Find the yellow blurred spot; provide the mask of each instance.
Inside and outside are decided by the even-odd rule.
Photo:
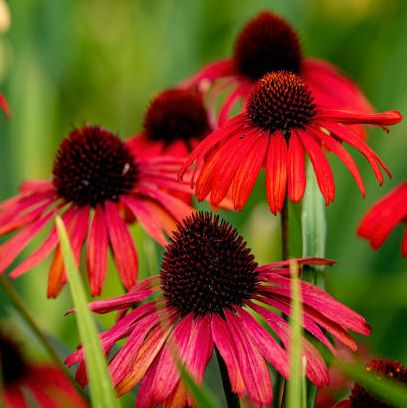
[[[7,32],[10,26],[11,19],[9,7],[7,3],[3,0],[0,0],[0,33],[4,33]]]

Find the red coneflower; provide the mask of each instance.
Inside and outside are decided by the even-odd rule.
[[[210,128],[207,112],[203,103],[203,97],[198,91],[187,89],[169,89],[162,92],[153,98],[145,114],[143,129],[142,133],[131,138],[128,142],[129,147],[137,152],[141,150],[146,157],[152,157],[163,155],[185,158],[200,141],[210,132]]]
[[[232,85],[234,88],[223,104],[219,118],[221,125],[228,117],[233,107],[239,99],[246,98],[257,81],[267,73],[284,70],[300,75],[310,88],[318,104],[335,108],[342,108],[355,110],[367,113],[372,113],[372,107],[354,83],[330,64],[322,60],[303,58],[300,42],[297,34],[291,25],[281,17],[271,12],[264,12],[251,19],[237,37],[233,58],[216,62],[205,67],[191,79],[186,81],[185,85],[198,87],[202,84],[208,89],[207,83],[215,82],[213,91],[215,95],[219,93],[226,87]],[[366,133],[362,127],[358,126],[355,131],[362,136]],[[224,77],[225,81],[216,81]]]
[[[52,181],[30,181],[23,183],[20,194],[0,204],[0,234],[21,230],[0,246],[0,274],[5,271],[33,238],[48,224],[54,225],[45,240],[36,251],[18,265],[9,275],[16,278],[29,270],[55,250],[49,274],[48,296],[56,298],[66,281],[58,235],[53,221],[56,213],[62,213],[62,219],[67,227],[74,253],[78,262],[82,248],[86,242],[88,271],[91,294],[95,296],[101,294],[107,267],[108,248],[110,244],[121,280],[126,288],[132,287],[137,281],[138,269],[137,253],[129,230],[124,218],[137,219],[149,235],[162,245],[167,244],[163,230],[169,233],[192,209],[182,201],[169,195],[163,190],[187,191],[188,187],[177,182],[174,173],[179,165],[179,160],[171,158],[145,159],[133,156],[129,148],[119,138],[108,131],[96,126],[87,126],[74,131],[61,142],[54,164]]]
[[[37,406],[45,408],[63,406],[67,408],[82,407],[87,407],[87,405],[74,389],[62,372],[53,366],[42,364],[32,364],[27,362],[20,353],[13,341],[6,337],[0,333],[0,372],[1,376],[0,393],[0,406],[7,408],[28,408],[31,406],[30,401],[35,400]]]
[[[5,97],[1,92],[0,95],[0,108],[4,113],[7,116],[5,117],[10,117],[11,115],[11,111],[8,103]]]
[[[387,378],[388,380],[392,380],[402,384],[406,384],[407,388],[407,368],[395,360],[375,359],[366,365],[366,371],[371,372],[376,374],[376,378],[379,379]],[[382,401],[379,397],[374,395],[360,384],[356,383],[353,388],[349,399],[340,402],[335,406],[338,408],[363,408],[367,407],[372,408],[390,408],[394,406]]]
[[[248,100],[246,109],[209,135],[192,153],[180,170],[180,177],[195,161],[199,176],[196,182],[196,194],[199,200],[204,200],[210,193],[210,203],[216,207],[226,194],[231,196],[236,210],[241,210],[246,202],[255,183],[260,169],[264,166],[266,173],[266,189],[270,209],[274,214],[281,210],[288,190],[288,196],[294,202],[300,201],[306,188],[305,161],[305,151],[312,162],[319,186],[327,205],[334,200],[335,186],[332,171],[323,150],[325,146],[341,159],[355,179],[364,197],[366,190],[354,160],[341,143],[345,142],[359,150],[369,162],[380,184],[384,181],[380,166],[390,175],[389,171],[375,152],[355,134],[349,125],[365,123],[383,127],[397,123],[402,119],[400,113],[393,111],[377,114],[365,114],[352,111],[329,109],[316,103],[308,86],[296,74],[280,71],[265,75],[256,85]]]
[[[107,356],[117,341],[127,338],[126,342],[115,355],[110,357],[109,365],[114,385],[119,395],[127,392],[140,382],[136,404],[138,408],[160,405],[164,407],[183,407],[191,401],[173,358],[174,352],[198,383],[202,382],[205,370],[216,346],[226,365],[232,389],[239,397],[246,396],[259,407],[272,402],[272,386],[267,361],[287,378],[288,372],[288,351],[291,335],[290,328],[285,319],[270,308],[278,309],[285,315],[290,315],[291,293],[290,261],[277,262],[259,267],[243,239],[232,226],[209,213],[196,213],[186,218],[173,235],[164,255],[160,275],[151,277],[140,283],[128,294],[112,299],[90,303],[90,308],[97,313],[105,313],[117,310],[126,311],[113,327],[102,333],[100,338]],[[354,350],[357,346],[347,330],[369,335],[371,331],[364,318],[337,301],[319,288],[307,282],[301,282],[305,329],[334,353],[334,348],[324,331]],[[328,383],[327,367],[316,349],[304,337],[303,342],[308,378],[319,387]],[[68,357],[66,362],[69,366],[80,362],[76,378],[82,385],[86,384],[83,349],[79,349]],[[333,264],[329,260],[314,258],[293,260],[299,265],[310,264]],[[253,315],[263,320],[281,341],[281,346]],[[154,293],[154,299],[147,300]]]
[[[371,245],[374,249],[378,249],[384,242],[390,233],[398,223],[407,223],[407,182],[404,182],[389,193],[375,204],[362,219],[357,231],[360,236],[369,240]],[[407,258],[407,225],[405,228],[401,251],[403,256]]]

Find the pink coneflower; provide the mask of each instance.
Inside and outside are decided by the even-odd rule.
[[[207,365],[216,347],[224,361],[229,375],[232,391],[240,397],[244,396],[258,406],[270,404],[272,400],[272,384],[267,361],[283,376],[288,377],[288,351],[291,336],[289,324],[275,309],[286,315],[290,315],[291,293],[290,260],[259,266],[243,239],[232,226],[209,213],[196,213],[185,219],[173,235],[164,255],[160,274],[141,282],[128,294],[112,299],[91,303],[91,309],[97,313],[105,313],[120,309],[122,316],[114,326],[101,334],[103,348],[108,356],[117,341],[127,338],[123,346],[110,359],[109,365],[114,385],[119,395],[126,393],[140,382],[136,404],[140,408],[161,405],[165,407],[183,407],[191,401],[173,358],[176,349],[178,357],[198,383],[202,382]],[[348,330],[368,335],[371,331],[364,318],[337,301],[319,288],[309,283],[301,282],[305,329],[335,354],[335,349],[327,337],[325,331],[354,350],[356,345]],[[328,384],[327,367],[316,349],[304,337],[303,342],[308,378],[319,387]],[[83,350],[79,349],[68,357],[66,362],[69,366],[80,362],[76,377],[81,384],[86,385]],[[314,258],[293,260],[299,264],[333,264],[329,260]],[[253,315],[261,319],[281,341],[281,346]]]
[[[383,127],[397,123],[402,119],[398,111],[390,111],[379,114],[365,114],[352,111],[331,109],[316,103],[309,88],[296,74],[281,71],[268,74],[259,80],[249,98],[246,109],[209,135],[192,153],[180,171],[180,177],[195,161],[198,174],[196,185],[196,194],[199,200],[204,200],[210,193],[210,203],[216,207],[226,194],[231,196],[236,210],[241,210],[246,202],[255,183],[260,169],[264,166],[266,173],[266,190],[270,209],[274,214],[281,211],[286,195],[294,202],[300,201],[306,189],[305,160],[305,153],[307,153],[313,165],[319,187],[328,205],[335,199],[335,185],[332,171],[322,147],[326,147],[341,159],[355,179],[364,197],[365,188],[356,164],[343,145],[344,142],[354,147],[364,155],[370,164],[379,183],[384,182],[380,165],[390,175],[389,171],[375,152],[355,134],[350,125],[355,124],[371,124]]]
[[[234,57],[209,64],[184,84],[188,86],[198,86],[203,85],[207,88],[206,82],[215,83],[213,91],[216,95],[229,85],[234,88],[223,104],[220,114],[220,123],[227,119],[233,107],[239,99],[247,97],[258,80],[266,74],[271,72],[283,70],[300,75],[311,90],[318,104],[333,108],[350,109],[367,113],[372,113],[371,106],[357,86],[330,64],[324,61],[303,57],[298,36],[294,29],[286,20],[271,12],[264,12],[251,19],[236,38]],[[359,135],[364,136],[365,130],[359,125],[355,130]],[[223,78],[225,81],[216,81]]]
[[[66,281],[58,236],[53,219],[59,212],[67,227],[74,253],[79,263],[81,248],[86,245],[88,271],[91,294],[95,296],[101,293],[106,274],[108,249],[110,245],[120,278],[126,288],[131,288],[137,282],[138,264],[136,249],[125,218],[139,221],[148,234],[162,245],[166,245],[166,238],[163,231],[170,233],[178,221],[191,212],[191,208],[182,201],[169,195],[164,189],[186,192],[188,187],[176,182],[174,172],[179,165],[179,160],[170,158],[143,159],[142,155],[134,157],[128,147],[119,138],[108,131],[96,126],[87,126],[74,131],[61,142],[54,164],[52,181],[30,181],[23,183],[20,194],[0,204],[0,235],[18,230],[19,232],[0,246],[0,274],[5,271],[33,238],[49,224],[53,227],[39,248],[19,264],[9,275],[15,279],[29,270],[53,251],[54,255],[49,273],[48,296],[56,298]]]
[[[16,346],[11,340],[0,333],[0,372],[1,376],[0,393],[0,405],[5,408],[27,408],[33,405],[29,402],[34,400],[37,407],[46,408],[62,406],[68,408],[80,407],[83,408],[88,406],[74,389],[62,372],[53,366],[45,364],[35,364],[27,362],[20,353]]]
[[[405,224],[407,221],[407,182],[404,182],[389,193],[375,204],[367,213],[362,220],[358,228],[358,235],[369,240],[371,245],[374,249],[378,249],[384,242],[396,225],[400,223]],[[407,258],[407,225],[405,228],[401,251],[403,256]]]
[[[406,385],[406,391],[407,389],[407,368],[395,360],[376,359],[369,362],[366,366],[366,371],[371,372],[376,374],[376,378],[380,380],[384,378]],[[384,401],[379,397],[374,395],[368,390],[360,384],[356,383],[351,392],[349,399],[339,402],[336,406],[336,408],[390,408],[393,406]]]
[[[185,158],[210,131],[210,127],[207,112],[203,103],[203,99],[202,94],[195,90],[185,89],[169,89],[162,92],[153,98],[145,114],[142,133],[131,138],[128,142],[129,147],[137,152],[141,150],[146,157],[153,157],[163,155]]]

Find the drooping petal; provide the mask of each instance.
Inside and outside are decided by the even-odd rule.
[[[164,345],[170,332],[170,328],[168,327],[162,328],[161,325],[157,325],[147,336],[134,363],[127,372],[125,377],[122,382],[119,383],[116,388],[118,395],[123,395],[131,389],[141,380]],[[167,323],[172,324],[171,320]]]
[[[249,335],[260,351],[263,356],[271,363],[273,367],[277,369],[282,376],[288,378],[289,372],[288,368],[289,366],[287,353],[267,331],[250,314],[240,307],[236,308],[239,314],[241,321],[242,327],[246,329],[246,333]]]
[[[0,109],[3,110],[3,111],[7,118],[9,118],[11,115],[11,110],[9,105],[3,93],[0,93]]]
[[[257,135],[255,142],[250,149],[242,159],[242,161],[233,181],[231,187],[232,196],[235,210],[238,211],[242,210],[256,182],[260,170],[263,164],[267,150],[268,138],[266,135]]]
[[[346,328],[365,335],[369,335],[371,332],[371,328],[363,317],[346,306],[336,300],[322,289],[308,282],[302,281],[301,284],[301,293],[303,304],[308,305],[316,310],[329,319],[337,323]],[[281,276],[276,275],[272,281],[276,286],[262,286],[261,291],[270,295],[275,293],[286,297],[291,298],[291,279]]]
[[[133,240],[126,224],[120,216],[117,204],[110,201],[105,201],[105,219],[109,236],[109,240],[113,250],[115,262],[121,279],[126,289],[130,289],[137,282],[138,270],[138,259]]]
[[[216,130],[206,137],[193,151],[187,160],[180,168],[178,175],[181,180],[186,171],[195,161],[201,162],[210,150],[218,144],[224,142],[237,133],[235,132],[241,133],[246,126],[245,122],[246,118],[245,114],[242,113],[237,115],[233,118],[228,121],[224,126]],[[192,179],[192,183],[195,181]]]
[[[282,210],[286,195],[287,185],[287,143],[281,131],[277,131],[270,137],[266,163],[266,189],[269,206],[272,213],[275,214]]]
[[[326,124],[326,128],[338,138],[346,142],[361,152],[365,157],[368,161],[371,166],[374,173],[380,185],[383,183],[383,176],[379,164],[380,163],[390,177],[392,175],[384,165],[378,156],[365,142],[361,140],[347,127],[338,124],[332,123]]]
[[[90,206],[85,206],[77,209],[70,224],[66,226],[76,263],[79,267],[80,257],[80,253],[88,232]],[[49,298],[53,298],[57,297],[66,281],[66,277],[64,265],[64,261],[60,244],[59,244],[55,252],[53,260],[51,264],[48,279],[48,284],[47,295]]]
[[[313,345],[304,338],[302,338],[303,354],[306,359],[306,373],[308,378],[318,387],[323,387],[329,383],[329,378],[328,369],[323,359]],[[249,305],[252,309],[259,313],[281,340],[287,350],[289,350],[292,335],[290,326],[288,324],[283,318],[272,311],[265,308],[250,301]]]
[[[58,243],[59,239],[57,231],[55,225],[48,236],[40,246],[37,250],[36,250],[29,256],[20,263],[9,275],[13,280],[30,270],[48,256],[56,247]],[[73,217],[76,213],[76,207],[69,207],[66,212],[62,215],[62,219],[65,225],[69,225],[72,221]]]
[[[232,390],[235,393],[240,397],[244,395],[245,391],[244,383],[239,364],[239,359],[232,335],[225,320],[217,314],[213,314],[212,317],[211,324],[213,339],[218,350],[225,362],[227,368]]]
[[[313,133],[315,136],[319,137],[324,144],[343,162],[350,172],[354,178],[358,186],[362,193],[362,196],[365,197],[366,193],[365,187],[359,171],[352,157],[344,147],[338,142],[333,138],[325,134],[323,131],[320,130]]]
[[[259,406],[271,404],[273,396],[272,393],[272,387],[270,373],[266,363],[258,348],[250,340],[241,326],[239,319],[230,310],[224,310],[227,322],[234,334],[233,338],[237,352],[238,360],[242,375],[246,388],[251,400]]]
[[[0,274],[4,272],[5,270],[15,259],[22,251],[31,239],[41,230],[42,230],[55,214],[55,210],[52,210],[42,217],[18,233],[8,240],[3,243],[0,247]]]
[[[288,183],[288,194],[291,201],[296,202],[300,201],[304,194],[306,186],[305,158],[305,154],[303,146],[296,131],[292,129],[289,143],[287,157],[288,175],[287,173]]]
[[[327,206],[334,200],[335,194],[335,185],[332,170],[329,163],[324,154],[321,148],[315,140],[315,139],[308,135],[307,131],[300,131],[300,138],[311,160],[320,190],[325,199]]]
[[[404,221],[407,217],[407,181],[391,191],[390,193],[376,203],[367,213],[362,220],[358,228],[358,235],[368,239],[372,247],[376,249],[380,247],[388,236],[393,228],[399,223]]]
[[[87,265],[91,295],[94,296],[99,296],[102,290],[107,270],[108,244],[108,237],[105,218],[104,217],[104,211],[101,205],[99,203],[95,208],[95,209],[88,237],[87,246]]]

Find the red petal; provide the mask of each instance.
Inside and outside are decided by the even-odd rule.
[[[292,130],[289,142],[287,159],[288,161],[288,192],[290,200],[294,202],[297,202],[301,200],[304,194],[306,185],[305,160],[305,154],[303,146],[296,131]]]
[[[137,281],[138,271],[138,258],[131,234],[130,233],[127,225],[120,216],[117,204],[110,201],[105,201],[105,218],[109,236],[109,239],[113,250],[115,262],[121,279],[126,289],[130,289]]]
[[[365,198],[366,192],[363,181],[360,174],[355,162],[352,157],[344,147],[332,137],[327,135],[321,131],[317,131],[313,134],[320,138],[323,143],[335,154],[337,155],[339,159],[343,162],[350,172],[354,178],[358,186],[362,193]]]
[[[260,170],[263,164],[267,149],[267,145],[269,140],[269,136],[263,135],[256,136],[252,135],[256,138],[255,142],[243,158],[239,168],[232,183],[231,188],[234,206],[235,210],[239,211],[242,210],[256,182]]]
[[[104,215],[104,211],[101,205],[99,203],[95,209],[89,233],[87,245],[87,265],[91,295],[94,296],[99,296],[101,293],[107,270],[108,244],[108,237]]]
[[[287,186],[287,143],[281,131],[277,131],[270,137],[266,165],[266,187],[268,202],[272,213],[275,214],[281,211],[285,201]]]
[[[327,206],[334,200],[335,194],[335,185],[332,170],[321,148],[315,140],[315,139],[308,135],[305,131],[301,131],[300,136],[302,142],[309,156],[312,163],[319,187],[325,199]]]

